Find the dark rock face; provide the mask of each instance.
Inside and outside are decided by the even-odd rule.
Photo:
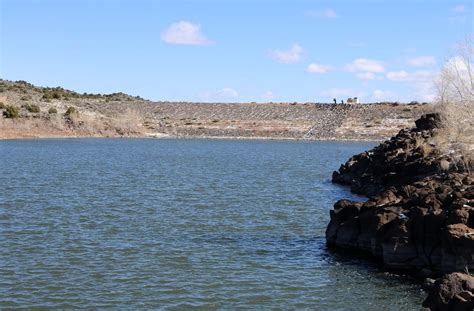
[[[386,267],[401,270],[420,270],[424,268],[444,273],[462,271],[466,268],[474,269],[474,177],[461,173],[450,173],[445,175],[427,177],[408,186],[392,187],[362,203],[345,200],[338,201],[331,212],[331,220],[327,228],[326,237],[328,245],[332,246],[364,250],[383,260]]]
[[[381,259],[386,267],[401,270],[416,270],[427,269],[440,273],[462,271],[467,268],[474,269],[474,175],[456,169],[450,158],[440,158],[428,141],[435,134],[440,122],[438,114],[429,114],[416,121],[417,127],[411,130],[402,130],[398,135],[367,152],[354,156],[333,175],[333,181],[349,185],[356,192],[371,196],[367,202],[338,201],[331,212],[331,219],[326,232],[327,244],[331,246],[364,250]],[[444,168],[439,161],[445,161]]]
[[[436,281],[431,292],[430,293],[423,303],[424,310],[430,310],[434,311],[437,310],[441,311],[448,310],[474,310],[474,277],[466,274],[458,273],[453,273],[444,276]]]
[[[371,150],[354,156],[348,160],[348,162],[340,167],[339,171],[333,173],[332,180],[338,183],[350,185],[353,192],[370,196],[379,194],[385,189],[390,186],[406,185],[411,183],[424,177],[432,175],[439,171],[439,164],[435,156],[429,154],[431,146],[425,141],[431,137],[439,124],[439,116],[435,114],[429,114],[424,116],[416,121],[417,127],[411,130],[403,129],[394,137]]]
[[[435,128],[439,128],[441,125],[441,119],[439,115],[440,114],[433,113],[429,113],[431,114],[426,114],[422,116],[417,120],[415,121],[416,129],[421,130],[430,130]]]
[[[454,163],[450,157],[440,155],[430,143],[430,138],[435,135],[440,124],[440,117],[435,114],[429,114],[416,121],[416,128],[409,130],[401,130],[399,134],[369,151],[354,156],[337,171],[333,173],[333,182],[350,185],[352,191],[369,196],[367,202],[355,202],[347,200],[341,200],[335,203],[334,208],[330,213],[331,219],[326,231],[326,239],[329,247],[363,250],[382,260],[386,268],[436,275],[469,270],[474,271],[474,177],[469,170]],[[471,303],[473,298],[464,292],[461,296]],[[441,308],[431,310],[452,310],[450,301],[445,309]],[[458,296],[456,285],[452,289]]]

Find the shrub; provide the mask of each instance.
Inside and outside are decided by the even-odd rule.
[[[49,101],[53,98],[51,93],[50,92],[47,92],[43,93],[42,99],[46,101]]]
[[[49,101],[53,99],[61,99],[62,96],[61,95],[60,91],[55,90],[55,91],[46,90],[43,94],[42,99],[46,101]]]
[[[26,110],[32,113],[40,113],[41,111],[40,107],[37,105],[33,104],[31,105],[28,104],[24,106],[26,107],[24,108],[28,109]]]
[[[10,105],[8,105],[3,112],[3,115],[7,118],[18,118],[19,116],[20,109],[16,106]]]
[[[79,114],[78,110],[75,107],[69,106],[64,115],[67,116],[71,116],[73,115],[78,116]]]
[[[0,109],[5,109],[6,107],[4,103],[2,102],[0,102]]]
[[[48,113],[51,114],[57,114],[58,112],[56,108],[55,107],[51,107],[50,109],[49,107]]]

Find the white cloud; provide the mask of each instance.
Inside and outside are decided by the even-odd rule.
[[[239,93],[235,90],[231,88],[223,88],[217,92],[217,95],[225,97],[238,97]]]
[[[464,13],[465,11],[465,6],[463,5],[458,5],[454,6],[451,10],[452,12],[457,13]]]
[[[378,73],[385,72],[385,67],[384,63],[380,61],[362,58],[359,58],[346,65],[345,68],[347,71],[354,72],[365,72]]]
[[[416,96],[423,101],[430,102],[436,99],[436,91],[434,83],[433,83],[429,81],[425,81],[423,82],[418,82],[414,85],[415,91],[415,96]]]
[[[402,70],[403,71],[389,72],[386,75],[387,79],[394,81],[410,81],[412,78],[411,74],[406,71]]]
[[[318,64],[314,63],[310,63],[312,64],[309,64],[306,70],[307,72],[312,73],[326,73],[333,69],[333,67],[328,65]]]
[[[429,71],[422,71],[408,72],[404,70],[400,70],[402,71],[395,71],[389,72],[385,75],[388,80],[400,82],[419,81],[423,81],[432,80],[434,76],[433,72]]]
[[[372,94],[372,99],[376,101],[380,101],[392,99],[394,98],[396,94],[394,92],[386,90],[382,90],[379,89],[375,90],[374,90]]]
[[[214,102],[219,101],[230,101],[238,97],[239,93],[234,89],[232,88],[226,87],[224,88],[219,90],[213,91],[209,91],[201,94],[200,96],[201,100]]]
[[[419,57],[413,58],[409,60],[408,59],[408,64],[412,66],[419,67],[435,64],[436,62],[435,58],[432,56],[421,56]]]
[[[373,80],[378,79],[377,75],[371,72],[365,72],[363,73],[357,73],[356,76],[358,79],[365,80]]]
[[[300,45],[295,43],[289,50],[274,50],[269,53],[270,57],[277,61],[277,62],[289,64],[295,63],[299,62],[302,58],[302,57],[304,50]]]
[[[320,93],[321,97],[322,96],[333,98],[331,97],[338,99],[338,97],[340,102],[341,97],[345,100],[346,97],[356,97],[361,98],[367,95],[365,92],[356,91],[352,89],[348,88],[330,88],[332,89],[325,90]]]
[[[265,100],[266,101],[270,101],[274,99],[275,97],[273,92],[271,91],[266,91],[260,95],[261,99]]]
[[[180,22],[173,23],[164,31],[161,34],[161,38],[164,42],[172,44],[187,45],[209,45],[214,43],[210,40],[201,32],[201,26],[190,22],[186,21],[178,21]]]
[[[432,101],[435,97],[435,89],[433,81],[437,73],[431,71],[427,71],[421,70],[412,72],[408,72],[404,70],[399,71],[387,72],[386,77],[389,80],[397,82],[409,83],[409,87],[413,89],[413,93],[414,99],[425,101]]]
[[[336,97],[345,96],[349,96],[354,92],[350,89],[340,88],[332,88],[321,92],[321,95],[324,96]]]
[[[339,16],[335,11],[334,9],[328,8],[327,9],[321,10],[310,10],[306,12],[306,16],[307,15],[311,17],[322,18],[338,18]]]
[[[474,65],[471,63],[468,67],[468,62],[465,60],[460,56],[455,56],[453,57],[452,57],[445,63],[444,68],[450,68],[451,70],[455,70],[461,73],[464,72],[468,72],[469,70],[469,66],[470,66]]]

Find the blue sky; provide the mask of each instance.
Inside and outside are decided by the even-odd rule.
[[[330,102],[335,96],[338,100],[357,95],[365,102],[388,100],[432,100],[434,92],[431,81],[445,60],[452,55],[455,44],[473,32],[472,2],[468,1],[269,1],[262,0],[206,1],[110,1],[105,0],[85,1],[49,1],[0,0],[1,20],[1,48],[0,77],[11,80],[25,80],[41,86],[61,86],[81,92],[108,93],[121,91],[154,100],[239,102],[246,101],[309,101]]]

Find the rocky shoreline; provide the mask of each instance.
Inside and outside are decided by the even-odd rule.
[[[369,151],[354,156],[332,175],[333,182],[350,186],[352,191],[370,197],[366,202],[357,202],[346,200],[338,200],[331,211],[331,219],[326,232],[327,245],[333,248],[363,251],[382,261],[385,268],[413,274],[418,277],[431,278],[445,275],[436,281],[428,278],[425,282],[432,291],[422,306],[432,310],[474,310],[474,278],[468,273],[474,269],[474,177],[465,161],[452,155],[441,155],[432,140],[438,133],[441,122],[438,114],[427,114],[417,120],[415,129],[402,130],[395,136]]]

